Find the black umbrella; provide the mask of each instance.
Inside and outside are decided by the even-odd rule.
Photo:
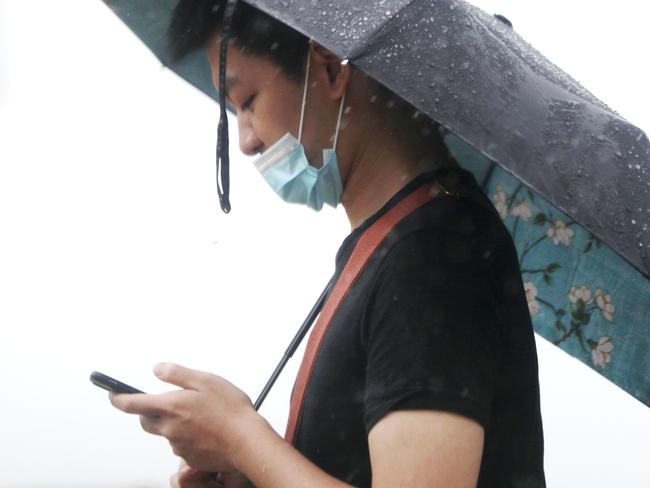
[[[386,86],[449,130],[448,145],[461,164],[474,170],[512,231],[518,247],[536,330],[650,405],[650,362],[642,352],[650,347],[646,318],[650,312],[650,174],[650,141],[640,129],[628,123],[525,42],[505,21],[460,0],[378,0],[374,1],[246,0],[313,39]],[[105,0],[166,65],[165,32],[176,0]],[[216,99],[206,58],[200,52],[172,69]]]

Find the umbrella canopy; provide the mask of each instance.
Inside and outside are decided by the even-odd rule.
[[[456,0],[384,0],[378,1],[246,0],[253,5],[270,14],[328,48],[399,95],[450,131],[446,141],[461,165],[473,171],[491,197],[517,243],[531,313],[536,331],[597,370],[650,406],[650,361],[645,353],[650,345],[647,317],[650,312],[650,141],[640,129],[628,123],[531,47],[505,23],[467,3]],[[176,0],[104,0],[154,52],[166,65],[165,32]],[[199,52],[172,69],[209,95],[216,99],[207,59]]]

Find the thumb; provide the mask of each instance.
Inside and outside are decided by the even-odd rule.
[[[180,387],[185,389],[200,390],[209,374],[201,371],[195,370],[171,363],[160,363],[154,366],[154,373],[160,380]]]

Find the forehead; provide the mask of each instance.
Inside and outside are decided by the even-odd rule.
[[[232,41],[228,45],[228,50],[226,74],[226,89],[229,90],[236,87],[241,84],[255,80],[260,81],[276,79],[279,77],[290,79],[282,71],[278,65],[265,57],[247,52]],[[211,69],[214,82],[218,85],[220,65],[220,47],[219,36],[215,36],[206,46],[206,50]]]

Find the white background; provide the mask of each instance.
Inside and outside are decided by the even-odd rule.
[[[149,372],[156,361],[172,361],[224,375],[255,397],[333,269],[334,254],[349,228],[342,210],[320,213],[283,204],[232,146],[232,214],[226,217],[219,211],[214,183],[214,152],[218,106],[164,68],[99,0],[0,0],[0,487],[163,487],[177,463],[165,441],[141,432],[136,419],[111,409],[104,393],[91,385],[86,377],[96,368],[151,392],[166,389]],[[552,487],[650,487],[650,410],[576,361],[538,337],[548,485]],[[648,55],[650,9],[639,1],[478,1],[487,11],[504,13],[526,39],[632,122],[650,131]],[[283,429],[289,390],[298,363],[295,359],[261,410],[279,430]]]

